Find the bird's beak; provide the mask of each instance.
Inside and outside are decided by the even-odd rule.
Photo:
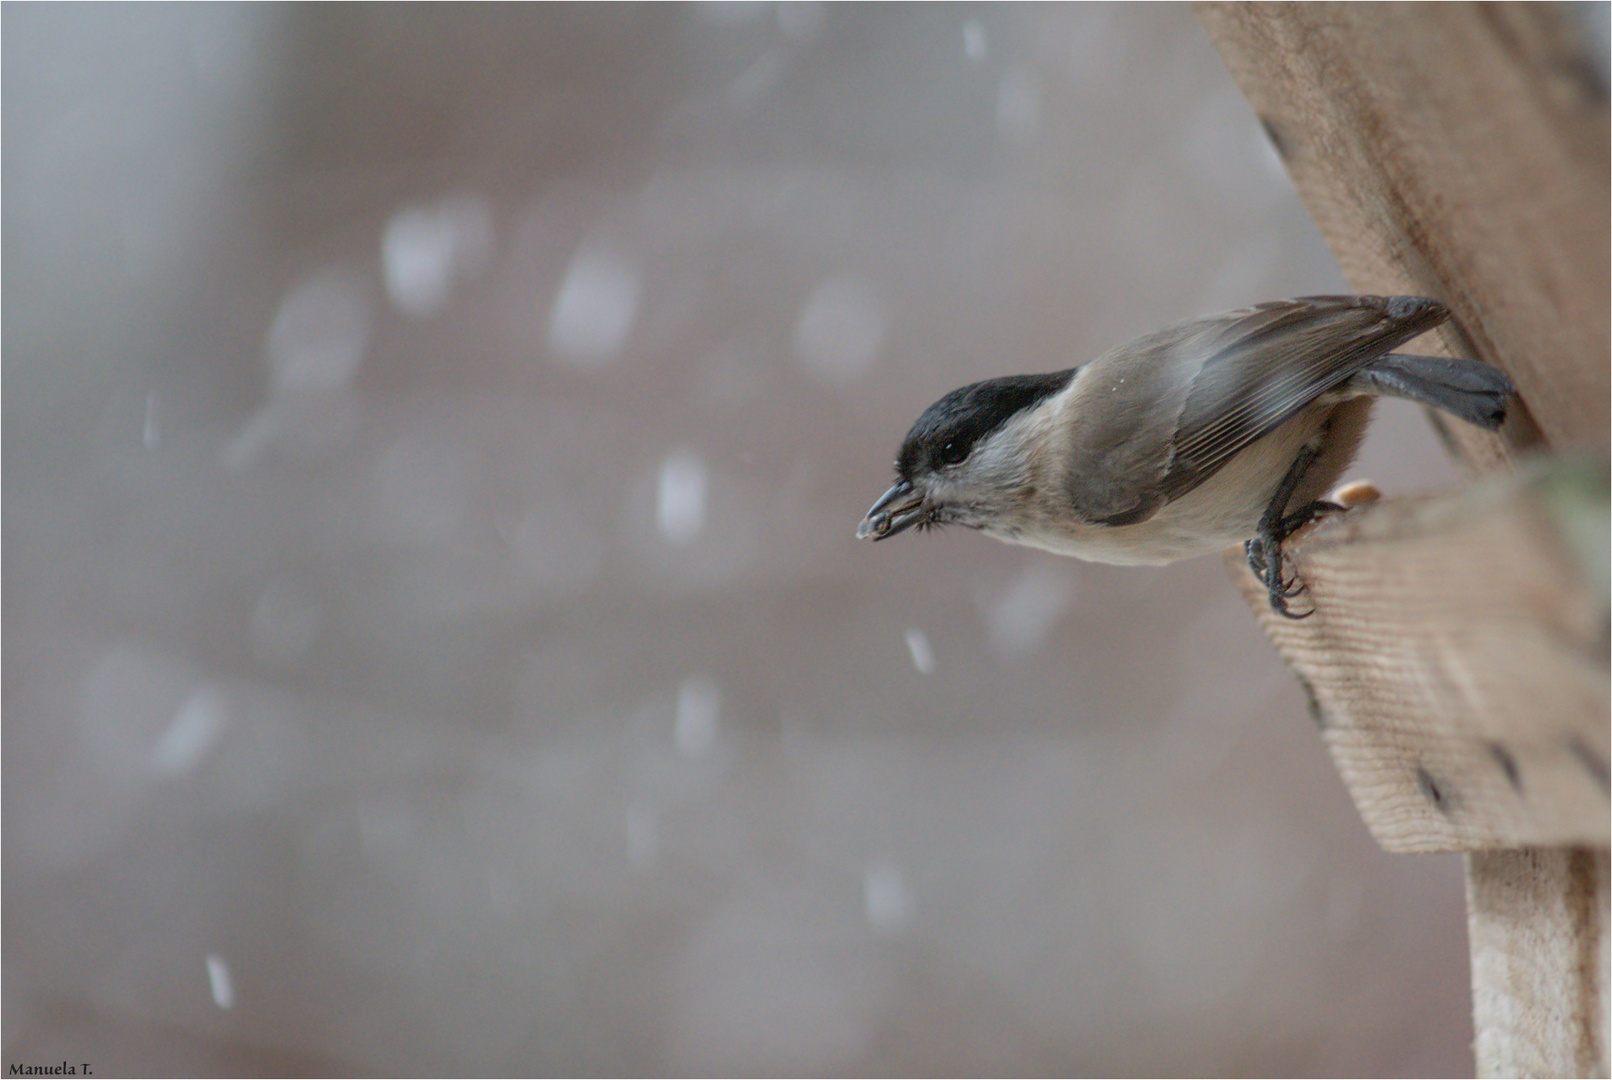
[[[856,535],[858,539],[880,540],[903,531],[923,520],[929,514],[922,495],[916,493],[912,484],[904,480],[897,482],[875,502],[857,528]]]

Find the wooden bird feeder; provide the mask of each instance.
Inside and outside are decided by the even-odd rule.
[[[1497,436],[1435,418],[1452,450],[1479,478],[1453,497],[1376,501],[1323,522],[1289,548],[1315,614],[1299,622],[1277,617],[1237,551],[1227,561],[1262,626],[1309,691],[1325,742],[1369,830],[1388,852],[1464,852],[1478,1074],[1490,1076],[1608,1076],[1609,615],[1608,610],[1609,255],[1608,102],[1604,78],[1558,5],[1199,4],[1200,18],[1266,129],[1355,291],[1434,296],[1448,303],[1455,318],[1437,333],[1449,354],[1478,358],[1508,371],[1519,389],[1512,416]]]

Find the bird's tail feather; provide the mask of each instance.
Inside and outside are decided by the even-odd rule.
[[[1513,384],[1503,372],[1482,362],[1395,353],[1382,356],[1356,375],[1376,393],[1404,398],[1439,409],[1467,422],[1491,430],[1497,429],[1506,417],[1506,401],[1515,392]]]

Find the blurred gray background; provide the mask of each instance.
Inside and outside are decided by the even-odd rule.
[[[965,530],[862,545],[851,538],[916,413],[947,389],[981,377],[1064,367],[1172,319],[1345,286],[1252,116],[1186,7],[788,4],[666,6],[5,6],[4,11],[4,1062],[90,1062],[97,1074],[1466,1074],[1473,1067],[1459,860],[1380,854],[1351,808],[1292,681],[1211,558],[1162,569],[1109,568],[999,545]],[[1385,404],[1356,472],[1400,493],[1458,479],[1415,408]]]

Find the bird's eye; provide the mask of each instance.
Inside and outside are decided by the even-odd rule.
[[[939,459],[943,465],[955,465],[968,457],[971,447],[968,442],[960,438],[954,438],[946,441],[940,448]]]

